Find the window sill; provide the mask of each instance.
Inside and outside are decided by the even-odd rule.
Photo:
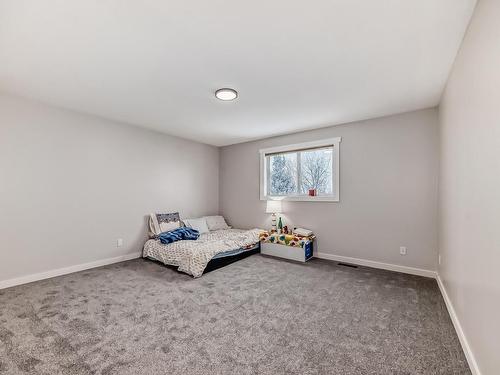
[[[331,196],[287,196],[283,197],[281,196],[277,196],[273,197],[265,196],[266,197],[261,197],[261,200],[267,201],[268,200],[272,200],[293,201],[316,202],[329,202],[338,203],[339,199],[335,197]]]

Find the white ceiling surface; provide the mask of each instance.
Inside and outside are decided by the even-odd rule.
[[[0,0],[0,90],[35,99],[46,103],[132,124],[218,146],[434,106],[438,103],[451,67],[476,2],[472,0],[329,0],[303,1],[279,0],[71,0]],[[233,102],[220,102],[212,93],[220,87],[231,87],[239,90],[239,98]]]

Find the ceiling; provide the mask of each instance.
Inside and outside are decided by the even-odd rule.
[[[218,146],[429,107],[437,105],[476,1],[472,0],[321,0],[309,1],[273,0],[0,0],[0,90],[58,106],[111,119]],[[214,97],[214,91],[222,87],[232,87],[239,91],[238,100],[223,103]]]

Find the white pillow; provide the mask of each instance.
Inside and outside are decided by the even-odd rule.
[[[217,215],[215,216],[208,216],[204,217],[206,220],[207,225],[209,230],[211,231],[225,229],[230,229],[230,228],[227,224],[223,216]]]
[[[196,218],[192,219],[184,219],[183,221],[185,224],[187,226],[198,231],[200,234],[209,232],[209,230],[205,218]]]

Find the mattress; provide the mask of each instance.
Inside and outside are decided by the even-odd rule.
[[[262,230],[258,229],[247,230],[235,229],[224,229],[201,234],[198,240],[194,241],[190,240],[183,240],[168,244],[163,244],[158,240],[154,239],[148,240],[144,246],[143,253],[143,257],[151,258],[167,265],[177,266],[179,271],[189,274],[195,277],[200,277],[210,260],[217,256],[222,257],[235,255],[256,244],[259,242],[259,236]]]

